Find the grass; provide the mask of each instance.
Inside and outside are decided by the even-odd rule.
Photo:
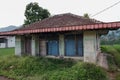
[[[99,67],[93,64],[85,63],[79,61],[77,62],[73,60],[69,59],[54,59],[50,58],[36,57],[19,57],[12,56],[8,57],[5,58],[1,59],[0,60],[0,75],[9,76],[7,77],[14,78],[16,80],[107,80],[106,73],[105,71],[104,71]]]
[[[109,45],[105,45],[101,47],[102,51],[111,55],[112,55],[115,61],[116,65],[120,68],[120,52],[119,48],[120,50],[120,45],[115,45],[111,46]]]
[[[117,72],[116,79],[114,80],[120,80],[120,71],[118,74]]]
[[[93,64],[81,62],[82,61],[75,61],[71,59],[56,59],[40,57],[35,57],[27,56],[21,57],[13,56],[14,50],[14,48],[9,48],[11,49],[0,49],[0,56],[1,54],[0,63],[0,75],[6,76],[10,78],[12,78],[16,80],[108,80],[106,74],[106,72],[101,68]]]
[[[14,55],[15,52],[13,51],[15,51],[14,48],[0,48],[0,57],[11,56],[9,55]]]
[[[118,71],[117,70],[120,69],[120,45],[105,45],[101,47],[103,53],[104,52],[110,55],[107,56],[109,68],[110,73],[111,71],[115,73],[116,75],[115,80],[120,80],[120,72]],[[118,68],[119,69],[117,69],[117,68]]]

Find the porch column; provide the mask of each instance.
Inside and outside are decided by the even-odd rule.
[[[36,35],[35,38],[35,51],[36,55],[39,55],[40,54],[39,41],[39,35]]]
[[[40,41],[40,56],[46,56],[47,54],[47,49],[46,44],[46,40],[42,39]]]
[[[96,32],[94,31],[85,31],[84,34],[84,61],[87,62],[96,63],[96,54],[97,56],[96,52],[97,53],[96,49],[97,51],[96,46]]]
[[[96,42],[98,43],[96,44],[97,50],[97,54],[98,56],[101,51],[100,46],[100,35],[97,33],[96,37],[97,36]]]
[[[15,36],[15,55],[20,56],[21,56],[22,49],[21,48],[21,36]]]
[[[64,52],[65,54],[64,49],[64,35],[59,35],[59,52],[60,56],[64,56],[65,55]]]
[[[37,56],[35,55],[39,54],[39,42],[38,44],[39,40],[39,37],[36,35],[32,35],[31,46],[31,50],[32,56]]]

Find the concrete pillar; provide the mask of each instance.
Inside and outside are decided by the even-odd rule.
[[[35,46],[35,35],[32,35],[31,46],[31,50],[32,56],[35,56],[36,55]]]
[[[97,46],[96,44],[97,48],[97,56],[98,54],[99,53],[101,52],[100,45],[100,36],[97,32],[97,40],[96,38]]]
[[[35,40],[35,47],[36,51],[35,49],[36,55],[38,55],[40,54],[40,45],[39,41],[40,43],[39,35],[36,35]]]
[[[37,56],[35,55],[39,54],[39,37],[36,35],[32,35],[31,46],[31,50],[32,56]]]
[[[96,32],[94,31],[85,31],[84,34],[84,40],[83,38],[84,42],[83,40],[84,44],[84,61],[87,62],[96,63],[96,54],[97,52],[96,49],[97,51],[96,46]]]
[[[59,35],[59,52],[60,56],[64,56],[65,55],[64,46],[64,35]]]
[[[21,48],[21,36],[16,36],[15,39],[15,55],[20,56],[21,56],[21,51],[22,53]]]
[[[23,36],[21,36],[21,52],[23,55],[26,54],[25,49],[25,37]]]
[[[42,40],[41,38],[40,43],[40,55],[42,56],[46,56],[47,54],[47,49],[46,44],[46,40]]]

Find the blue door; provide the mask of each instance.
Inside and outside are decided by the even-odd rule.
[[[66,56],[83,56],[83,35],[81,34],[76,34],[72,35],[66,35],[65,38],[65,52]]]
[[[59,54],[58,41],[56,40],[52,40],[48,41],[48,42],[47,46],[48,44],[47,50],[48,48],[48,55],[58,56]]]
[[[75,56],[76,54],[75,43],[75,39],[73,35],[67,35],[65,38],[65,50],[66,56]]]
[[[77,40],[77,52],[78,56],[83,56],[83,35],[78,35],[76,36]]]

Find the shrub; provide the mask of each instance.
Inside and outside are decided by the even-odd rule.
[[[106,74],[105,73],[101,68],[96,66],[97,65],[92,64],[79,62],[76,62],[72,60],[63,59],[65,60],[55,59],[39,57],[7,57],[9,58],[1,59],[0,60],[0,75],[9,76],[7,77],[13,78],[17,80],[107,80]]]
[[[4,75],[9,77],[14,78],[18,80],[22,80],[30,76],[33,76],[37,74],[42,75],[48,72],[56,70],[60,70],[65,68],[69,68],[73,66],[76,63],[72,60],[68,60],[52,59],[48,58],[36,57],[19,57],[11,56],[13,57],[8,57],[1,59],[0,60],[0,75]]]
[[[120,73],[117,73],[116,78],[115,76],[115,80],[120,80]]]
[[[113,58],[113,56],[109,55],[107,55],[107,58],[109,69],[110,72],[116,72],[117,71],[117,67]]]
[[[112,55],[114,59],[117,66],[120,67],[120,54],[118,50],[113,46],[102,46],[102,50],[101,48],[102,52],[105,52]]]
[[[104,72],[101,68],[94,65],[95,64],[83,63],[77,63],[77,64],[73,66],[73,67],[66,70],[59,71],[53,72],[55,73],[45,75],[43,78],[43,80],[107,80],[106,73],[107,72]]]

